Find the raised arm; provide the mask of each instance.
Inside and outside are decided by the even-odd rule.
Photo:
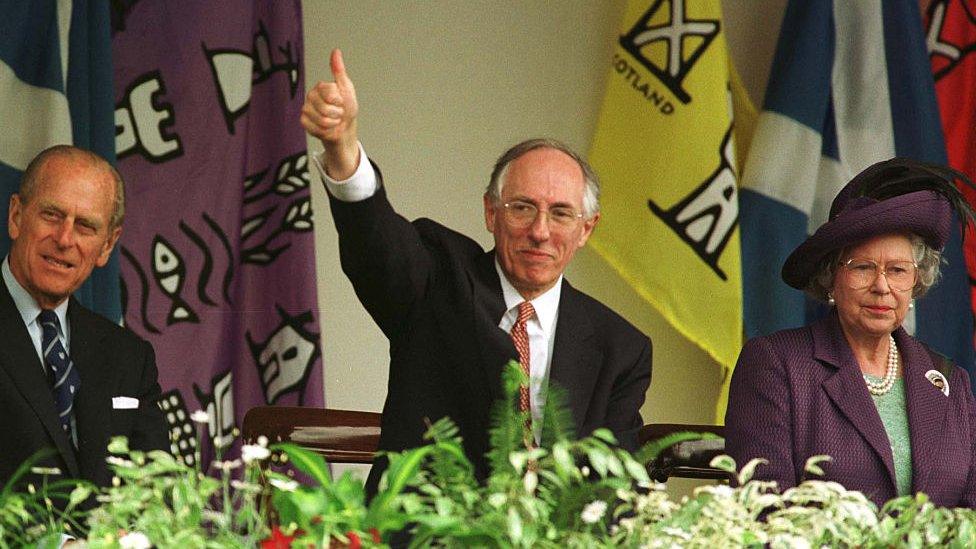
[[[415,303],[424,294],[431,272],[430,254],[415,227],[396,212],[387,200],[380,173],[365,157],[361,158],[357,129],[359,107],[354,86],[347,73],[341,52],[337,48],[331,55],[332,82],[319,82],[307,93],[301,116],[301,123],[305,130],[320,141],[324,150],[319,157],[321,166],[332,181],[326,181],[333,217],[339,237],[340,261],[361,302],[387,336],[392,339],[404,327]]]

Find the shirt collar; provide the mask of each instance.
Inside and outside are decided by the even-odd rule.
[[[42,310],[31,295],[22,287],[13,274],[9,266],[9,256],[4,258],[0,269],[3,279],[15,305],[24,322],[27,326],[36,321],[38,316]],[[66,313],[68,306],[70,300],[66,299],[54,309],[60,323],[60,330],[63,337],[65,333],[66,319]]]
[[[537,317],[543,329],[547,335],[551,334],[557,316],[563,278],[561,274],[553,287],[531,301]],[[496,271],[499,277],[507,312],[515,308],[525,300],[508,279],[496,258],[494,263]]]

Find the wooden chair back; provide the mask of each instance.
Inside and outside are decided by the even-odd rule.
[[[246,413],[242,428],[244,441],[251,444],[261,435],[266,436],[270,442],[291,442],[319,453],[330,463],[371,463],[379,443],[381,413],[372,412],[300,407],[263,406],[253,408]]]

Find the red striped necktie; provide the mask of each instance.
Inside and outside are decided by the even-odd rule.
[[[527,380],[530,376],[530,352],[529,339],[527,331],[527,321],[535,315],[534,307],[530,302],[524,301],[518,305],[518,316],[511,330],[510,335],[517,351],[521,368]],[[519,391],[519,411],[524,412],[529,412],[529,416],[526,422],[526,446],[534,444],[534,437],[532,436],[529,386],[522,384]]]

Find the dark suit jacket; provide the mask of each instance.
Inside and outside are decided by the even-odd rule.
[[[795,485],[806,477],[802,469],[807,457],[824,453],[834,459],[825,465],[826,478],[863,493],[879,505],[896,496],[892,451],[880,417],[862,378],[861,373],[835,313],[812,325],[750,340],[743,349],[732,378],[726,421],[727,450],[740,467],[753,457],[767,458],[770,464],[758,467],[756,477],[777,481],[782,490]],[[894,334],[903,363],[912,453],[913,491],[927,493],[936,505],[976,507],[976,408],[966,372],[955,366],[948,377],[951,392],[946,396],[924,377],[927,371],[938,368],[926,348],[900,328]]]
[[[86,479],[106,486],[112,480],[105,461],[110,436],[127,435],[132,449],[169,449],[167,427],[156,402],[160,394],[153,351],[150,344],[129,331],[88,310],[72,298],[66,315],[71,328],[71,357],[80,375],[81,385],[74,401],[74,412],[79,444],[77,452],[61,428],[56,414],[53,394],[27,330],[4,282],[0,280],[0,422],[0,484],[4,484],[22,463],[40,449],[50,447],[57,453],[41,465],[59,467],[65,477]],[[118,396],[138,398],[138,409],[113,409],[112,398]]]
[[[479,479],[485,477],[491,404],[501,396],[500,374],[504,365],[518,357],[509,335],[497,326],[506,308],[492,253],[485,253],[475,241],[424,218],[411,223],[394,212],[381,185],[374,197],[350,204],[329,197],[339,237],[341,263],[361,302],[391,342],[388,393],[383,412],[380,450],[400,450],[421,445],[427,422],[448,416],[457,424]],[[550,373],[550,385],[558,385],[566,391],[578,435],[583,436],[602,426],[611,429],[625,448],[636,448],[636,435],[642,424],[639,411],[651,378],[651,340],[607,308],[563,281]],[[372,494],[385,465],[380,460],[373,467],[367,485]]]

